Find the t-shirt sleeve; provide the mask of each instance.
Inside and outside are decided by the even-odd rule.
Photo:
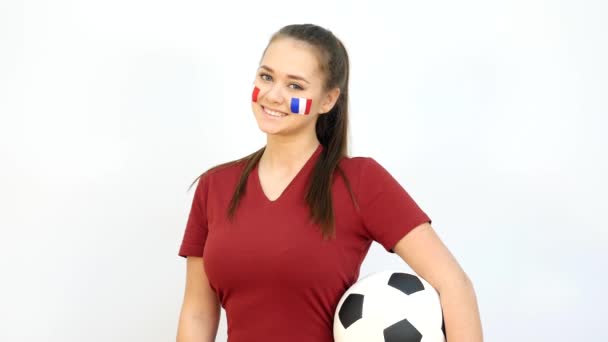
[[[423,223],[432,221],[407,192],[387,170],[372,158],[366,157],[362,165],[359,183],[360,203],[360,213],[365,227],[371,238],[382,245],[388,252],[394,253],[393,248],[397,242],[414,228]]]
[[[208,232],[207,219],[207,202],[209,182],[207,173],[204,173],[199,179],[193,198],[191,207],[184,233],[181,245],[179,249],[178,255],[182,257],[193,256],[197,256],[202,257]]]

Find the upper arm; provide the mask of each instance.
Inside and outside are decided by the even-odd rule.
[[[178,342],[195,341],[215,341],[220,319],[220,306],[216,295],[209,285],[205,271],[203,261],[201,257],[187,256],[187,263],[186,287],[178,327],[176,339]]]
[[[186,284],[184,297],[183,310],[191,314],[196,315],[215,313],[219,308],[219,302],[215,292],[209,284],[208,278],[205,271],[202,257],[187,256]]]
[[[412,230],[398,241],[393,250],[412,268],[412,270],[427,281],[439,292],[453,281],[457,281],[461,280],[468,281],[468,277],[462,269],[454,257],[435,232],[430,223],[423,223]]]

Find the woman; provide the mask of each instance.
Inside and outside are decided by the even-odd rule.
[[[187,277],[185,294],[178,327],[178,342],[214,341],[217,331],[221,304],[226,310],[229,342],[273,341],[332,342],[333,316],[340,297],[358,279],[360,266],[372,242],[377,241],[389,252],[398,254],[415,272],[427,280],[440,294],[448,341],[482,341],[481,326],[474,291],[469,279],[432,229],[429,218],[390,174],[371,157],[346,157],[347,142],[349,61],[346,49],[332,33],[316,25],[289,25],[274,34],[264,52],[254,83],[252,107],[258,126],[268,136],[265,147],[245,158],[212,168],[200,176],[179,253],[183,257],[187,257]]]

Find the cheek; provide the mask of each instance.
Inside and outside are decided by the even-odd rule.
[[[268,90],[268,86],[260,82],[255,81],[253,85],[252,90],[252,99],[255,103],[256,102],[266,94]]]
[[[313,107],[315,111],[315,113],[320,113],[321,109],[322,111],[321,104],[318,98],[315,99],[313,99]]]
[[[307,98],[311,99],[311,113],[315,113],[315,114],[319,113],[322,109],[321,102],[321,96],[315,92],[316,93],[311,94],[307,94]]]
[[[313,99],[305,97],[292,97],[289,103],[289,108],[291,112],[297,115],[309,115],[315,112],[314,101]]]

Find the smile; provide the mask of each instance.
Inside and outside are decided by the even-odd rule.
[[[280,117],[287,116],[287,114],[285,113],[280,112],[271,110],[266,108],[267,107],[262,106],[263,111],[267,114],[274,117]]]

